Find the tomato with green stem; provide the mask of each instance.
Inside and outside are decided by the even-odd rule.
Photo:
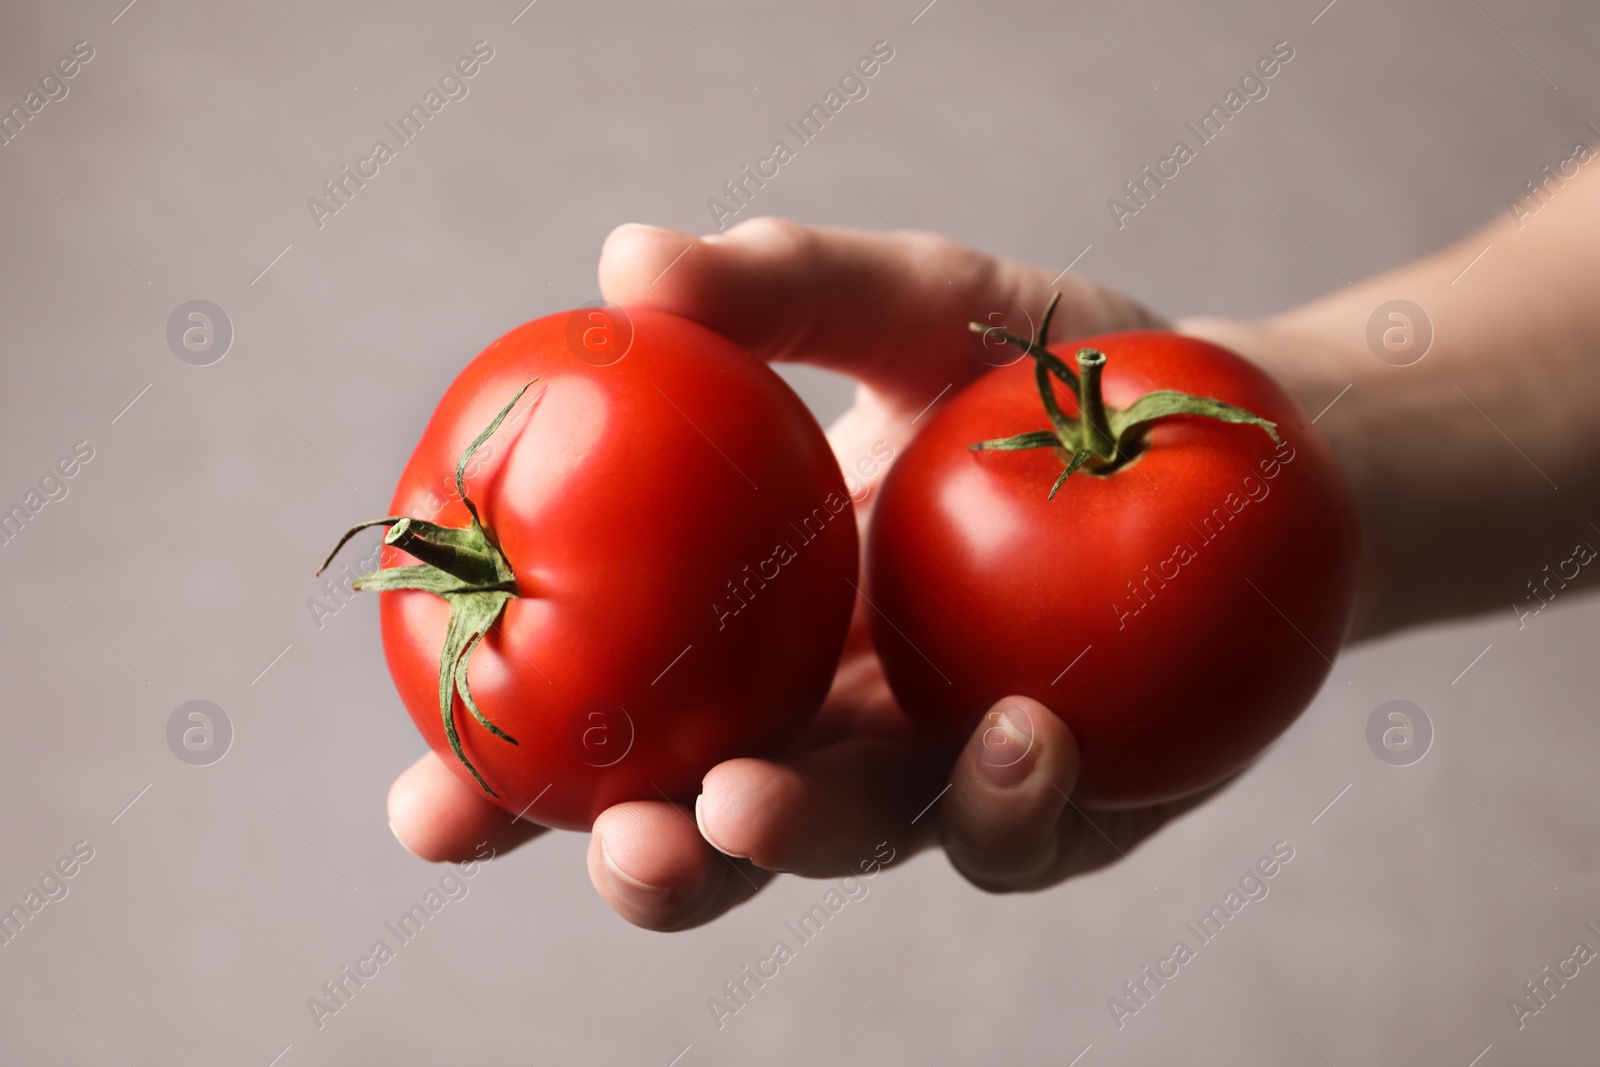
[[[1131,808],[1176,799],[1221,781],[1248,763],[1292,722],[1321,687],[1353,619],[1361,539],[1352,497],[1330,450],[1292,399],[1264,373],[1235,354],[1198,339],[1153,330],[1097,336],[1052,348],[1000,332],[1031,358],[991,372],[950,401],[906,449],[884,484],[868,541],[867,575],[875,642],[894,693],[912,719],[956,749],[983,711],[1006,694],[1029,696],[1053,708],[1074,732],[1083,759],[1077,802],[1097,808]]]
[[[730,757],[780,755],[796,740],[827,692],[851,616],[858,563],[856,523],[841,471],[821,429],[804,405],[771,369],[704,327],[659,311],[606,307],[549,316],[511,330],[471,362],[445,393],[402,475],[387,517],[355,527],[386,526],[383,565],[356,585],[380,591],[384,645],[391,673],[414,723],[447,765],[506,810],[551,827],[586,830],[603,809],[630,799],[692,801],[707,770]],[[443,500],[433,491],[443,482],[458,490]]]

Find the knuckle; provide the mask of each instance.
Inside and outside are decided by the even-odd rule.
[[[997,265],[994,259],[949,236],[924,230],[907,233],[903,246],[908,241],[911,246],[905,250],[913,264],[925,273],[927,263],[936,269],[931,281],[937,281],[941,287],[953,284],[964,290],[980,290]]]
[[[811,228],[789,219],[777,216],[758,216],[737,224],[728,233],[750,243],[761,245],[786,256],[808,254],[814,246],[817,236]]]

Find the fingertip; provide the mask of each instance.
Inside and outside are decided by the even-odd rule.
[[[601,813],[593,827],[593,836],[605,849],[611,860],[631,877],[646,885],[690,887],[703,878],[708,865],[705,861],[703,844],[682,806],[661,801],[633,801],[615,805]]]
[[[648,225],[627,224],[612,230],[602,249],[598,271],[601,292],[607,301],[624,306],[657,308],[694,321],[721,333],[763,359],[783,358],[808,331],[820,305],[834,299],[836,290],[854,291],[853,270],[827,271],[818,270],[822,235],[810,227],[781,218],[762,215],[705,238]],[[846,247],[837,253],[844,263],[856,258]],[[848,246],[848,239],[835,237],[834,243]]]
[[[675,239],[680,243],[684,240],[693,240],[689,235],[667,228],[644,223],[628,222],[617,226],[607,235],[602,246],[602,259],[608,255],[620,256],[648,249],[660,241]]]
[[[603,812],[594,824],[588,855],[589,875],[598,894],[623,918],[643,928],[662,931],[680,929],[691,923],[725,880],[718,862],[680,806],[661,802],[644,801],[619,804]]]
[[[445,860],[450,845],[445,825],[447,821],[438,809],[441,791],[429,762],[433,758],[431,753],[398,775],[392,784],[387,797],[388,824],[395,838],[407,852],[430,863]]]
[[[386,801],[389,826],[397,841],[410,853],[428,862],[462,861],[477,856],[479,848],[486,843],[501,852],[514,847],[544,832],[544,827],[514,818],[463,782],[431,751],[403,772],[393,782]]]
[[[952,769],[951,788],[941,804],[940,813],[947,853],[959,871],[980,887],[997,891],[1029,887],[1036,876],[1053,866],[1059,844],[1056,828],[1078,778],[1079,752],[1070,730],[1048,707],[1028,697],[1010,696],[996,702],[980,721]]]
[[[645,303],[645,297],[676,260],[699,241],[697,237],[677,231],[648,224],[626,223],[612,230],[603,243],[598,268],[598,278],[602,295],[608,300],[621,305]]]
[[[788,870],[794,867],[792,824],[805,807],[806,787],[803,777],[792,768],[762,760],[745,758],[727,761],[713,768],[705,777],[696,804],[696,821],[705,840],[724,855],[749,861],[767,870]]]
[[[665,910],[679,895],[679,888],[671,885],[659,886],[628,873],[617,862],[601,838],[596,838],[609,891],[632,909],[645,912],[656,913]]]
[[[401,834],[397,827],[392,817],[388,822],[389,829],[399,844],[409,853],[416,858],[427,861],[427,857],[423,856],[412,847]],[[392,797],[390,803],[392,807],[393,802]]]
[[[1069,793],[1076,780],[1078,763],[1078,748],[1070,729],[1044,704],[1025,696],[1008,696],[996,702],[979,722],[958,762],[970,766],[975,778],[996,790],[1003,791],[1027,787],[1036,777],[1059,786],[1066,779],[1065,791]],[[1032,785],[1036,790],[1044,782],[1034,781]]]
[[[716,832],[707,820],[708,807],[705,794],[703,793],[696,797],[694,810],[696,825],[705,841],[715,849],[730,857],[748,859],[747,855],[737,852],[721,843]],[[716,818],[712,821],[721,822],[720,818]]]

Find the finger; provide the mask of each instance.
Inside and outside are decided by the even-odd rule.
[[[546,828],[514,817],[488,800],[479,789],[457,777],[436,754],[429,752],[404,772],[393,782],[387,802],[390,827],[403,847],[420,858],[434,862],[460,861],[479,856],[479,849],[486,844],[499,854],[543,833]]]
[[[702,836],[724,854],[747,859],[759,868],[817,877],[856,873],[917,849],[934,828],[931,816],[919,828],[917,815],[928,808],[942,784],[942,766],[916,742],[902,737],[864,736],[838,742],[783,763],[741,758],[718,765],[705,778],[694,810]]]
[[[1079,771],[1079,751],[1068,727],[1044,705],[1025,697],[1008,697],[998,702],[981,720],[955,764],[950,789],[941,802],[940,817],[947,854],[958,871],[980,888],[996,892],[1035,888],[1055,880],[1062,846],[1060,824]]]
[[[1056,287],[1065,293],[1054,336],[1068,336],[1163,323],[1131,300],[1080,277],[992,258],[939,235],[888,233],[809,227],[778,218],[755,218],[722,233],[700,238],[655,227],[627,225],[614,230],[603,247],[599,268],[600,287],[607,300],[626,306],[648,306],[690,318],[736,341],[761,359],[806,361],[853,376],[884,396],[899,413],[917,413],[950,384],[958,387],[987,370],[980,338],[968,332],[969,321],[988,321],[990,313],[1039,315]],[[1031,332],[1027,324],[1011,323],[1021,333]]]
[[[613,910],[633,924],[656,931],[682,930],[707,922],[754,895],[771,877],[765,872],[753,870],[717,853],[702,840],[686,807],[654,800],[618,804],[602,813],[594,825],[588,853],[588,870],[595,889]]]

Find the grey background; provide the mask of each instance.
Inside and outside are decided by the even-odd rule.
[[[1491,216],[1600,118],[1594,5],[1496,0],[1294,2],[1005,5],[917,1],[737,6],[702,0],[451,4],[99,1],[7,7],[0,19],[0,98],[8,107],[78,39],[97,55],[0,157],[1,504],[9,508],[79,439],[96,455],[14,543],[1,547],[0,902],[9,907],[79,839],[96,855],[0,956],[0,1060],[9,1063],[135,1064],[560,1063],[1049,1063],[1473,1063],[1576,1062],[1595,1045],[1600,970],[1591,965],[1519,1033],[1505,1002],[1597,921],[1597,604],[1571,592],[1519,632],[1509,610],[1352,650],[1301,722],[1235,787],[1106,871],[1031,897],[984,897],[928,853],[882,875],[720,1032],[705,1005],[827,888],[788,878],[711,927],[671,937],[634,930],[602,908],[583,872],[584,837],[558,834],[489,867],[320,1032],[305,1002],[443,874],[403,853],[384,826],[389,781],[423,749],[386,678],[371,599],[313,625],[311,567],[346,522],[378,512],[434,401],[464,360],[513,324],[595,298],[595,253],[611,226],[630,219],[706,231],[706,201],[881,38],[894,61],[758,198],[759,211],[878,229],[888,219],[1057,268],[1072,262],[1172,313],[1268,313],[1428,250]],[[1119,233],[1104,203],[1281,38],[1297,56],[1225,133]],[[480,38],[496,55],[457,101],[320,232],[304,203]],[[1119,1032],[1105,1004],[1280,839],[1296,856],[1228,929]],[[180,363],[164,342],[168,313],[189,299],[215,300],[233,319],[233,350],[208,368]],[[1427,709],[1436,737],[1420,764],[1386,766],[1364,740],[1371,710],[1398,697]],[[223,706],[236,736],[220,763],[190,767],[166,748],[167,717],[192,698]],[[848,386],[817,372],[790,375],[822,415],[840,411]],[[1527,561],[1530,580],[1586,533],[1553,529],[1550,558]]]

